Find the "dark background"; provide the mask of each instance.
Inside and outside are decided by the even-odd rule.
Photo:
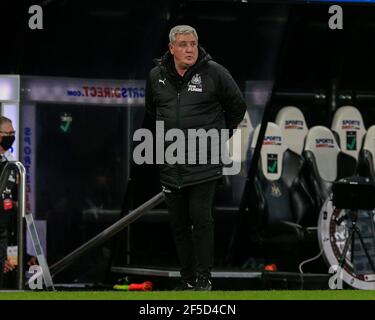
[[[33,1],[29,3],[42,5],[44,14],[44,30],[29,30],[27,21],[31,15],[27,13],[29,4],[21,1],[6,5],[2,3],[4,15],[1,24],[3,43],[8,45],[2,51],[1,72],[5,73],[115,79],[120,78],[144,79],[153,64],[152,59],[161,56],[167,49],[169,29],[177,23],[193,24],[196,28],[202,44],[218,62],[222,63],[241,80],[255,77],[269,78],[272,73],[271,67],[264,69],[264,54],[270,54],[266,47],[280,22],[279,17],[285,14],[285,7],[280,4],[270,5],[252,4],[228,1],[125,1],[121,2],[112,0],[102,1],[83,1],[53,0],[49,1]],[[258,30],[255,35],[254,29]]]
[[[288,28],[285,34],[285,53],[282,60],[283,71],[279,86],[289,88],[326,88],[333,75],[340,78],[340,84],[343,89],[373,89],[372,74],[375,69],[374,54],[374,7],[370,5],[342,5],[344,12],[344,30],[329,30],[328,25],[328,4],[301,4],[285,5],[286,1],[249,1],[245,3],[238,1],[128,1],[120,2],[112,0],[98,1],[47,0],[43,1],[2,1],[0,7],[3,14],[0,22],[2,41],[0,72],[7,74],[22,74],[56,76],[102,78],[124,78],[145,79],[149,70],[153,66],[152,59],[161,56],[167,48],[169,29],[177,23],[193,24],[198,32],[200,42],[217,61],[224,64],[234,75],[238,81],[252,79],[270,79],[274,73],[273,65],[266,67],[268,61],[265,56],[273,54],[267,46],[283,20],[288,19]],[[29,30],[28,25],[28,9],[31,4],[40,4],[44,13],[44,30]]]

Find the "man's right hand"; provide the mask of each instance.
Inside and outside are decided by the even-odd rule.
[[[3,273],[7,273],[14,270],[16,267],[16,265],[12,263],[9,259],[7,259],[4,264]]]

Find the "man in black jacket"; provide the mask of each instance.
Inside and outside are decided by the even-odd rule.
[[[7,251],[9,236],[9,227],[11,223],[11,217],[14,216],[13,200],[13,187],[15,184],[15,174],[13,170],[8,179],[9,179],[5,190],[1,192],[0,207],[0,288],[3,288],[3,272],[11,271],[15,266],[7,258]],[[0,116],[0,174],[1,176],[6,163],[10,160],[12,160],[12,155],[8,150],[10,149],[15,139],[15,132],[10,119]]]
[[[215,130],[220,133],[225,129],[234,130],[243,118],[246,111],[246,105],[241,92],[228,71],[221,65],[213,61],[203,48],[198,46],[198,37],[194,28],[182,24],[171,29],[169,36],[169,50],[161,59],[157,60],[157,66],[151,70],[146,86],[146,109],[148,114],[157,125],[162,124],[165,131],[176,129],[180,130],[185,138],[184,145],[179,145],[185,155],[184,161],[174,161],[167,156],[168,147],[172,147],[174,141],[165,141],[164,150],[166,150],[163,161],[156,159],[160,170],[160,178],[170,216],[177,252],[181,266],[181,284],[177,289],[211,290],[210,272],[213,265],[214,243],[212,210],[217,182],[222,176],[222,161],[215,161],[212,156],[213,146],[201,145],[191,148],[189,130]],[[205,161],[196,162],[186,160],[199,158],[202,154],[207,155]],[[163,137],[157,137],[158,142]]]

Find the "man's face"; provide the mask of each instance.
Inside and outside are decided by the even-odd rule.
[[[15,132],[11,122],[4,122],[0,127],[0,144],[2,141],[4,136],[14,136]],[[5,151],[0,145],[0,153],[4,153]]]
[[[186,69],[194,65],[198,58],[198,42],[194,35],[190,33],[191,34],[177,34],[174,42],[169,45],[170,53],[174,56],[174,60],[177,67],[184,69]]]

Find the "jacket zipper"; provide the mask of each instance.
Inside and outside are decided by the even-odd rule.
[[[176,117],[176,127],[180,129],[180,93],[181,87],[179,87],[177,91],[177,100]],[[177,181],[178,189],[180,189],[181,188],[182,180],[180,168],[180,164],[178,163],[176,163],[177,169]]]

